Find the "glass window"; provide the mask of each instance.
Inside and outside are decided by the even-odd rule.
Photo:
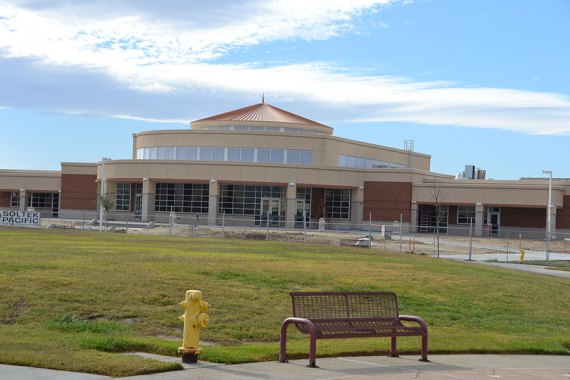
[[[187,154],[187,159],[190,160],[197,160],[198,154],[198,148],[196,147],[188,147]]]
[[[137,151],[137,159],[143,159],[144,157],[144,149],[142,148],[138,148]]]
[[[457,211],[457,224],[469,224],[471,219],[472,223],[474,223],[475,219],[475,207],[473,206],[458,206]]]
[[[118,211],[130,211],[131,193],[131,183],[118,183],[117,186],[115,201],[115,209]]]
[[[199,150],[199,160],[202,161],[210,161],[212,156],[212,148],[208,147],[200,147]]]
[[[228,148],[228,161],[235,162],[239,162],[240,160],[240,148]]]
[[[155,211],[160,212],[165,212],[202,213],[208,213],[209,191],[209,184],[168,183],[157,183],[155,197]]]
[[[162,160],[164,160],[166,156],[166,148],[164,147],[157,147],[157,159]]]
[[[31,192],[28,197],[27,207],[38,208],[57,208],[59,204],[59,195],[60,194],[56,193]]]
[[[241,148],[241,162],[254,162],[254,149],[252,148]]]
[[[284,150],[280,149],[271,149],[271,163],[284,163]]]
[[[288,150],[287,153],[287,163],[290,164],[299,164],[300,160],[300,152],[296,150]]]
[[[351,189],[326,189],[325,194],[325,217],[335,219],[349,219],[350,213],[350,207]]]
[[[173,147],[166,147],[165,150],[165,159],[168,160],[174,160],[175,148]]]
[[[257,162],[266,163],[270,162],[270,149],[257,149]]]
[[[142,148],[143,150],[143,159],[149,159],[150,157],[150,152],[149,148]]]
[[[157,160],[157,147],[151,147],[146,149],[150,150],[149,151],[149,159]]]
[[[312,151],[301,151],[300,156],[300,164],[307,165],[311,165],[313,160],[313,155]]]
[[[212,149],[212,160],[215,161],[225,161],[225,148],[217,147],[213,148]]]
[[[187,160],[188,154],[188,148],[186,147],[175,147],[175,159],[178,160]]]
[[[11,192],[11,197],[10,206],[13,207],[19,207],[20,205],[20,193],[18,192]]]

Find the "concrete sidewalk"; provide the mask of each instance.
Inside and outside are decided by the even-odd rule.
[[[183,379],[224,380],[267,379],[291,380],[328,379],[345,379],[349,380],[364,379],[431,379],[554,379],[559,380],[570,379],[570,356],[508,355],[431,355],[429,363],[419,362],[417,356],[404,356],[397,358],[382,356],[323,358],[317,358],[317,364],[320,368],[306,368],[307,360],[293,360],[289,363],[268,362],[233,365],[224,365],[201,362],[194,366],[185,365],[186,370],[123,378],[133,380],[176,380]],[[24,380],[39,379],[54,379],[101,380],[111,378],[102,376],[24,367],[0,365],[0,380],[15,379]],[[155,359],[180,361],[180,359],[159,357],[152,355],[143,355]]]

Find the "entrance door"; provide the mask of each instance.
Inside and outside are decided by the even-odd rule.
[[[304,228],[304,220],[307,224],[310,219],[310,203],[303,199],[297,199],[296,204],[295,227],[298,228]]]
[[[261,225],[267,225],[268,220],[271,225],[279,224],[280,220],[281,210],[281,198],[263,197],[261,200]]]
[[[140,221],[142,216],[142,194],[136,194],[135,199],[135,212],[134,219],[138,221]]]
[[[491,231],[490,231],[492,235],[498,235],[500,226],[500,208],[494,208],[489,208],[488,213],[488,223],[490,226]]]

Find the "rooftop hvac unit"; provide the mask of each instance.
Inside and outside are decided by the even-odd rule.
[[[475,179],[475,166],[473,165],[465,165],[465,177],[468,179]]]

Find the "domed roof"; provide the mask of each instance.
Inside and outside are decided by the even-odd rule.
[[[276,125],[278,122],[280,127],[290,127],[297,128],[320,131],[321,133],[332,134],[332,128],[322,124],[292,113],[263,102],[258,104],[197,120],[191,123],[193,129],[199,129],[214,125],[226,125],[230,124],[243,125]]]

